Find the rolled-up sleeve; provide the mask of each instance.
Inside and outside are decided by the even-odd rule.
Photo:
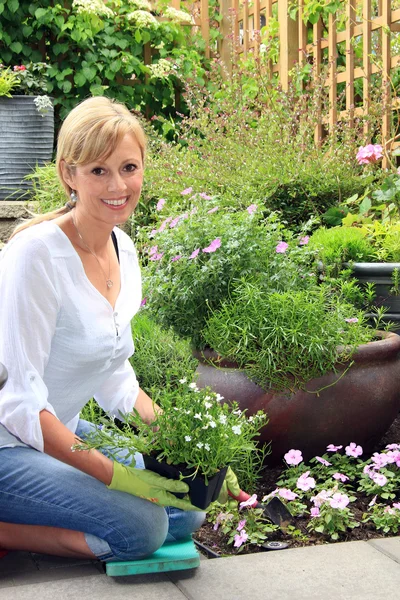
[[[128,359],[106,380],[106,381],[96,393],[94,397],[101,408],[111,415],[120,418],[120,413],[125,414],[131,412],[135,404],[139,391],[139,385],[134,371]]]
[[[48,249],[40,239],[35,239],[25,236],[20,240],[18,235],[0,254],[0,361],[6,366],[9,376],[7,384],[0,393],[0,423],[14,436],[24,443],[40,451],[44,449],[43,437],[38,414],[44,409],[57,416],[53,407],[48,400],[48,390],[43,380],[43,376],[48,360],[60,305],[56,286],[54,269]]]

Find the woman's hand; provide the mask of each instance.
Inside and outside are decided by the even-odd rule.
[[[151,425],[155,421],[157,413],[161,412],[162,410],[158,405],[154,403],[150,397],[141,389],[140,390],[135,404],[135,408],[138,412],[141,417],[147,424]]]

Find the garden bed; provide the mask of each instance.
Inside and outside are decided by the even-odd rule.
[[[349,505],[359,526],[342,533],[337,541],[341,542],[348,541],[365,541],[375,538],[380,538],[393,535],[393,532],[384,533],[376,528],[372,522],[362,523],[363,514],[368,510],[368,506],[371,501],[371,496],[361,495],[358,492],[356,500]],[[309,514],[305,517],[294,517],[294,526],[296,534],[285,532],[281,530],[271,533],[266,541],[277,541],[282,542],[290,548],[331,543],[336,542],[328,536],[312,533],[306,528],[310,520]],[[228,543],[228,536],[222,532],[221,526],[215,531],[212,523],[206,522],[195,535],[195,539],[206,548],[210,550],[208,557],[218,556],[234,555],[238,554],[238,548],[234,547],[232,543]],[[259,500],[277,488],[276,483],[285,471],[287,469],[283,466],[266,469],[257,487],[256,492]],[[380,452],[389,444],[399,443],[400,439],[400,415],[399,415],[373,451]],[[245,544],[239,548],[241,554],[264,552],[264,548],[255,544]],[[243,509],[243,519],[247,515]]]

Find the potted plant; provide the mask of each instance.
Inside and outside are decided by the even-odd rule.
[[[135,452],[143,453],[146,468],[173,479],[183,479],[189,484],[189,496],[194,505],[203,509],[218,498],[228,466],[242,461],[246,462],[248,457],[258,451],[256,445],[259,431],[266,421],[266,415],[262,412],[249,417],[234,402],[230,405],[222,402],[222,397],[207,388],[199,389],[194,382],[188,384],[184,378],[178,385],[164,391],[159,400],[162,410],[151,425],[143,421],[136,410],[130,414],[120,415],[124,425],[117,425],[114,420],[102,419],[102,427],[91,433],[76,449],[105,448],[111,455],[122,447],[133,460]]]
[[[316,263],[316,251],[310,248],[308,235],[286,231],[275,214],[264,219],[262,205],[240,212],[208,206],[197,209],[193,208],[182,215],[170,215],[150,232],[150,240],[142,238],[143,271],[148,298],[146,306],[160,320],[191,340],[199,358],[198,385],[211,387],[228,401],[236,401],[251,414],[264,409],[270,420],[261,433],[261,441],[272,441],[272,457],[277,459],[291,447],[302,447],[306,455],[320,451],[329,443],[348,443],[356,426],[361,440],[367,448],[388,428],[399,410],[400,390],[396,371],[399,367],[400,337],[387,333],[378,334],[384,339],[374,340],[375,332],[365,321],[364,311],[356,307],[354,296],[359,302],[362,291],[355,285],[335,285],[330,281],[320,281]]]
[[[34,170],[36,165],[42,165],[52,157],[54,138],[54,112],[52,100],[47,96],[46,76],[49,67],[44,63],[30,63],[25,65],[18,65],[11,68],[0,65],[0,201],[8,198],[17,199],[15,195],[22,196],[30,187],[30,183],[23,178]]]

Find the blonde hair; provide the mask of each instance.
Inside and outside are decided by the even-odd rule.
[[[63,178],[61,168],[62,160],[72,170],[77,166],[105,159],[112,154],[120,142],[127,133],[133,135],[139,146],[144,162],[146,150],[146,137],[140,122],[124,105],[105,97],[98,96],[86,99],[77,105],[68,115],[61,126],[58,137],[56,163],[58,177],[66,192],[67,204],[56,210],[32,218],[17,226],[10,238],[22,230],[44,221],[49,221],[69,212],[71,208],[70,197],[71,189]]]

